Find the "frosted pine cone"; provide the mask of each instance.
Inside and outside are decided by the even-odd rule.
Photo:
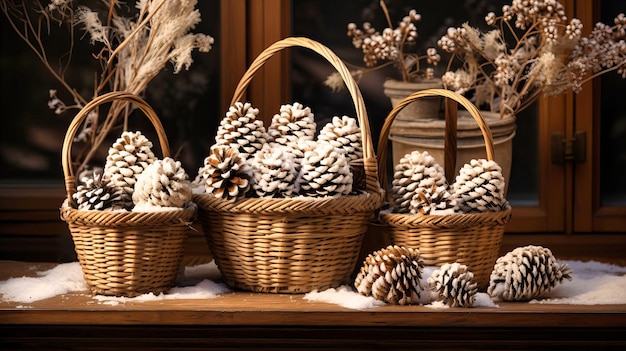
[[[403,305],[417,302],[420,296],[421,285],[420,281],[424,265],[418,250],[399,246],[391,245],[367,256],[355,280],[354,284],[357,290],[361,295],[372,296],[378,300],[384,301],[389,303]]]
[[[411,212],[411,201],[415,198],[413,213],[421,213],[420,204],[424,203],[428,204],[432,202],[430,199],[433,193],[438,193],[439,188],[447,189],[447,183],[445,177],[444,170],[428,152],[413,151],[402,158],[396,166],[391,190],[395,206],[394,211],[398,213],[407,213]],[[430,209],[424,211],[430,213]]]
[[[283,147],[272,147],[267,144],[257,153],[251,163],[254,176],[254,181],[253,188],[257,196],[262,197],[288,197],[294,195],[295,181],[297,174],[295,167],[294,158],[293,154]]]
[[[448,191],[447,184],[442,185],[432,184],[431,188],[418,188],[409,204],[409,211],[411,214],[440,215],[453,214],[459,212],[458,206],[456,205],[456,201]]]
[[[237,149],[241,158],[246,159],[250,158],[267,142],[269,137],[261,120],[256,120],[259,110],[255,108],[249,103],[236,102],[234,106],[231,106],[225,116],[221,121],[217,131],[216,139],[216,145],[226,145]]]
[[[366,186],[365,181],[365,172],[363,166],[363,149],[361,141],[361,132],[356,119],[348,116],[339,117],[335,116],[332,120],[323,127],[318,136],[318,140],[327,142],[336,147],[344,150],[353,174],[353,188],[364,189]]]
[[[316,148],[306,152],[302,161],[300,175],[297,184],[301,194],[309,196],[326,196],[347,195],[352,192],[352,174],[350,171],[350,167],[343,152],[328,144],[322,143]]]
[[[441,301],[445,304],[451,307],[472,307],[476,297],[477,290],[477,283],[473,281],[474,275],[469,271],[467,266],[457,263],[446,263],[436,270],[433,273],[428,279],[429,286],[437,295],[436,301]]]
[[[337,148],[344,149],[349,161],[355,161],[363,159],[363,151],[361,141],[361,132],[356,119],[351,117],[345,116],[341,118],[334,116],[332,121],[326,124],[319,133],[318,140],[328,142]]]
[[[505,183],[501,168],[495,161],[482,159],[472,159],[470,163],[461,168],[453,186],[453,193],[457,200],[458,205],[462,212],[466,213],[483,212],[497,212],[502,210],[508,205],[504,195]]]
[[[158,160],[150,165],[138,176],[133,195],[133,201],[136,205],[144,205],[166,207],[183,207],[191,198],[191,186],[187,175],[180,162],[166,156],[163,160]]]
[[[128,132],[123,133],[109,149],[103,173],[103,177],[109,181],[109,186],[117,188],[123,189],[121,201],[124,207],[128,209],[133,207],[132,196],[137,176],[143,172],[146,167],[158,159],[152,151],[153,144],[140,132]]]
[[[525,301],[537,298],[550,291],[565,279],[571,280],[572,270],[565,264],[559,264],[549,249],[539,246],[530,245],[517,248],[498,259],[490,276],[490,283],[487,291],[492,297],[507,301]]]
[[[205,165],[199,170],[200,176],[204,179],[206,192],[212,194],[216,197],[231,200],[235,200],[244,196],[251,186],[252,173],[251,169],[244,159],[240,157],[238,150],[225,145],[216,145],[211,148],[211,153],[205,160]]]
[[[82,210],[118,210],[123,208],[121,201],[122,189],[109,186],[109,182],[102,179],[101,174],[94,173],[93,177],[82,177],[80,186],[78,185],[77,190],[72,196],[75,201],[76,201],[77,209]]]
[[[280,106],[280,113],[273,116],[271,124],[268,128],[268,133],[273,142],[293,148],[293,144],[297,143],[301,140],[314,140],[316,129],[316,124],[314,120],[314,116],[309,107],[305,107],[301,104],[296,102],[292,105],[288,104]]]

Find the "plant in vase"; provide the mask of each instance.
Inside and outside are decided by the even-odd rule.
[[[517,114],[534,103],[542,95],[557,95],[570,90],[578,93],[585,82],[610,71],[615,71],[626,79],[626,18],[623,13],[616,16],[613,26],[598,22],[587,37],[582,36],[583,25],[578,18],[567,19],[563,5],[555,0],[533,0],[523,1],[513,0],[511,4],[503,6],[501,16],[491,12],[485,17],[486,23],[495,28],[487,32],[482,32],[466,23],[457,28],[451,27],[437,43],[443,51],[451,54],[447,69],[442,78],[445,87],[470,98],[478,107],[499,113],[501,117]],[[461,66],[453,71],[453,66],[458,60]]]
[[[415,9],[411,9],[395,28],[390,17],[388,9],[384,1],[380,1],[380,5],[384,13],[388,26],[381,31],[377,31],[369,22],[364,22],[362,28],[358,28],[355,23],[349,23],[347,27],[347,35],[352,38],[352,43],[355,48],[362,50],[365,67],[356,67],[352,72],[357,82],[368,72],[392,65],[398,69],[400,79],[389,79],[384,83],[385,93],[391,100],[393,106],[414,91],[432,88],[441,88],[442,84],[440,79],[435,76],[433,68],[422,65],[425,60],[426,64],[434,66],[438,64],[441,58],[435,48],[428,48],[425,54],[421,55],[414,50],[418,34],[416,23],[421,20],[421,16]],[[430,99],[430,108],[415,110],[411,113],[407,108],[398,119],[412,119],[416,116],[423,118],[438,118],[440,103],[439,99]],[[327,79],[325,84],[335,91],[343,89],[343,81],[337,73],[333,73]],[[413,104],[414,110],[419,104]]]
[[[210,35],[191,32],[202,19],[195,0],[145,0],[128,3],[115,0],[80,2],[69,0],[58,0],[29,2],[14,0],[0,1],[0,8],[16,33],[31,49],[58,83],[60,88],[51,88],[48,106],[58,115],[79,111],[91,100],[109,91],[123,91],[138,95],[143,94],[149,83],[171,62],[175,74],[189,68],[193,62],[192,51],[207,52],[211,50],[214,40]],[[109,133],[122,125],[126,126],[126,118],[133,107],[121,101],[114,101],[106,115],[100,122],[96,111],[92,112],[75,139],[82,144],[82,149],[75,159],[79,170],[85,168]],[[94,72],[93,80],[86,84],[74,85],[79,68],[72,67],[81,38],[88,38],[94,49],[93,57],[98,71]],[[68,50],[59,57],[54,57],[52,47],[68,42]],[[58,33],[62,35],[67,32],[69,41],[49,39]]]

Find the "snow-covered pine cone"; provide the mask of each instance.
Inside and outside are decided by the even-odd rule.
[[[459,209],[456,203],[456,199],[449,193],[447,184],[442,185],[432,184],[431,188],[418,188],[415,193],[409,204],[409,212],[412,214],[435,215],[444,215],[458,213]]]
[[[77,210],[116,210],[123,209],[124,207],[121,201],[123,189],[109,186],[109,180],[102,179],[102,175],[98,173],[92,173],[92,177],[87,176],[81,177],[81,184],[78,185],[77,190],[72,196],[76,203]]]
[[[231,106],[225,116],[221,121],[216,134],[216,145],[226,145],[237,149],[241,158],[246,159],[250,158],[267,142],[269,137],[264,126],[262,121],[257,119],[259,110],[255,108],[249,103],[236,102],[234,106]]]
[[[342,151],[327,143],[318,143],[318,146],[312,150],[306,151],[302,161],[300,173],[296,185],[299,189],[299,193],[306,196],[320,197],[342,195],[349,195],[352,191],[352,174],[346,157]]]
[[[494,160],[478,159],[474,159],[461,168],[453,186],[453,193],[462,212],[466,213],[489,212],[497,212],[503,210],[507,204],[504,193],[505,183],[501,168]]]
[[[371,296],[379,300],[389,303],[403,305],[417,302],[420,296],[421,284],[420,280],[424,266],[423,261],[420,257],[419,250],[395,245],[391,245],[383,249],[373,252],[366,257],[360,270],[356,277],[354,285],[360,294],[366,296]]]
[[[497,260],[490,276],[489,286],[487,291],[490,296],[506,301],[525,301],[540,297],[561,283],[565,279],[572,280],[572,271],[565,263],[559,264],[549,249],[539,246],[530,245],[523,247],[518,247]]]
[[[318,136],[317,140],[328,142],[336,147],[344,150],[350,164],[353,175],[353,188],[364,189],[366,185],[365,182],[365,172],[363,166],[363,149],[361,139],[361,131],[355,118],[347,116],[340,117],[334,116],[331,121],[322,128]]]
[[[124,131],[109,149],[103,173],[103,178],[109,181],[109,186],[117,188],[123,189],[121,202],[125,208],[130,209],[133,207],[132,194],[133,194],[137,176],[143,172],[147,166],[158,160],[152,151],[152,142],[145,137],[140,131],[134,132]]]
[[[273,147],[266,143],[263,148],[257,152],[251,162],[254,178],[253,189],[258,197],[275,197],[280,198],[292,196],[295,192],[295,182],[297,175],[294,160],[294,155],[283,147],[279,146]]]
[[[394,212],[401,213],[407,213],[411,212],[411,202],[415,197],[416,201],[413,212],[416,213],[420,212],[419,204],[421,204],[419,193],[429,203],[432,194],[437,192],[440,187],[447,189],[447,184],[443,168],[435,160],[427,151],[422,152],[414,151],[401,158],[395,169],[394,178],[392,182],[392,195],[395,207]]]
[[[340,117],[336,116],[333,117],[331,122],[327,123],[321,130],[318,136],[318,140],[328,142],[338,148],[344,149],[349,162],[361,160],[363,157],[363,150],[361,142],[361,132],[356,119],[352,117],[346,116]]]
[[[191,198],[191,185],[187,174],[183,168],[180,162],[166,156],[164,159],[155,161],[151,164],[138,176],[133,195],[133,200],[135,206],[142,205],[165,207],[183,207]]]
[[[252,176],[252,171],[246,160],[240,157],[238,149],[225,145],[214,145],[211,149],[210,155],[206,157],[204,166],[200,168],[199,173],[204,180],[206,192],[212,194],[216,197],[230,200],[234,200],[244,197],[251,186]]]
[[[293,144],[297,143],[301,140],[314,140],[316,129],[316,124],[314,120],[314,115],[309,107],[305,107],[301,104],[296,102],[292,105],[288,104],[280,106],[280,113],[273,116],[272,121],[267,131],[272,141],[281,145],[294,148]]]
[[[432,273],[428,280],[429,287],[436,293],[436,300],[441,301],[445,304],[451,307],[472,307],[476,297],[477,290],[477,283],[473,281],[474,276],[472,272],[468,270],[468,266],[458,263],[446,263]]]

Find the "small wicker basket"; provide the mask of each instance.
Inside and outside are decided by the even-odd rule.
[[[344,64],[331,50],[319,43],[305,38],[288,38],[272,44],[258,56],[241,79],[232,98],[232,104],[240,100],[254,75],[275,53],[287,48],[297,46],[310,49],[328,60],[341,75],[352,97],[361,131],[363,148],[363,163],[366,191],[360,195],[319,198],[302,197],[286,198],[245,198],[234,201],[223,200],[208,194],[196,194],[193,201],[198,204],[199,214],[208,243],[226,283],[233,287],[256,292],[287,293],[304,293],[338,286],[349,281],[359,255],[363,237],[375,212],[382,203],[383,195],[378,179],[377,165],[365,107],[359,89]]]
[[[80,210],[74,208],[74,200],[72,196],[76,191],[76,178],[71,160],[72,156],[71,148],[72,142],[79,127],[91,111],[99,105],[117,100],[122,100],[136,105],[150,120],[157,132],[163,157],[169,157],[170,153],[168,142],[160,121],[150,106],[138,96],[123,92],[111,92],[95,98],[86,105],[76,116],[69,127],[64,140],[62,159],[67,197],[60,210],[61,219],[67,222],[85,279],[91,290],[95,294],[133,297],[149,292],[158,293],[168,290],[175,282],[183,256],[184,242],[191,228],[191,224],[197,212],[196,204],[191,203],[185,208],[155,212],[143,212]]]
[[[427,215],[402,214],[381,212],[379,220],[388,226],[391,242],[397,245],[420,249],[420,255],[426,266],[440,266],[446,263],[456,262],[467,265],[473,273],[480,289],[487,287],[492,269],[498,257],[505,226],[511,219],[511,210],[509,205],[504,211],[471,214]],[[412,102],[422,97],[441,96],[446,97],[446,121],[445,170],[448,181],[454,180],[456,157],[456,113],[457,103],[465,107],[478,124],[482,132],[485,144],[487,160],[493,160],[494,154],[492,136],[488,126],[475,106],[463,96],[445,89],[428,89],[411,94],[393,109],[387,117],[381,131],[377,152],[379,159],[379,167],[381,182],[387,188],[386,162],[387,148],[390,127],[399,111]]]

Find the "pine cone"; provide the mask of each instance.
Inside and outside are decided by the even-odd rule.
[[[158,160],[150,165],[138,176],[133,195],[133,201],[136,205],[145,205],[165,207],[183,207],[191,198],[191,189],[190,182],[187,175],[180,162],[166,156],[163,160]]]
[[[413,151],[413,152],[404,156],[396,166],[391,190],[395,206],[394,212],[401,213],[420,213],[425,212],[430,213],[431,209],[424,209],[422,212],[422,204],[430,205],[432,195],[442,193],[437,190],[441,187],[447,190],[447,183],[445,177],[444,170],[428,152]],[[415,198],[415,203],[411,207],[411,201]]]
[[[280,113],[273,116],[271,125],[268,128],[268,133],[273,142],[289,147],[294,148],[293,144],[297,143],[301,140],[314,140],[316,129],[316,124],[314,120],[314,116],[309,107],[305,107],[301,104],[296,102],[292,105],[288,104],[280,106]]]
[[[391,245],[367,256],[355,280],[354,284],[357,290],[361,295],[372,296],[379,300],[394,304],[404,305],[417,302],[420,296],[421,285],[420,281],[424,265],[418,250],[399,246]]]
[[[409,212],[412,214],[435,215],[442,215],[458,213],[459,209],[454,198],[448,191],[447,184],[437,186],[436,184],[432,184],[431,188],[421,188],[417,189],[414,196],[409,203]]]
[[[318,140],[328,142],[337,148],[344,149],[349,162],[361,160],[363,157],[363,150],[361,142],[361,132],[356,119],[351,117],[345,116],[341,118],[336,116],[332,118],[332,120],[323,127],[318,136]]]
[[[123,189],[119,188],[111,187],[108,180],[102,179],[101,174],[95,173],[94,172],[93,177],[85,176],[81,179],[81,184],[77,186],[77,191],[72,196],[76,202],[78,210],[119,210],[125,208],[121,202]]]
[[[504,194],[505,182],[501,168],[495,161],[490,161],[483,159],[474,159],[462,167],[453,185],[453,192],[457,200],[458,205],[462,212],[466,213],[485,212],[496,212],[501,211],[508,205]]]
[[[216,197],[231,200],[235,200],[244,196],[251,186],[252,173],[251,169],[244,159],[240,157],[238,150],[225,145],[214,145],[211,149],[211,153],[205,160],[205,166],[200,168],[199,172],[204,179],[207,193],[213,194]]]
[[[525,301],[537,298],[548,292],[566,279],[571,280],[572,270],[565,264],[559,264],[549,249],[539,246],[531,245],[517,248],[498,259],[491,274],[487,293],[493,297],[506,301]]]
[[[433,273],[427,280],[431,289],[436,292],[437,296],[436,300],[442,302],[451,307],[472,307],[476,297],[477,290],[477,283],[473,282],[474,274],[469,271],[467,266],[457,263],[446,263],[436,270]]]
[[[326,196],[347,195],[352,192],[352,174],[350,171],[350,167],[343,152],[338,150],[330,144],[320,143],[317,148],[306,152],[302,161],[300,175],[297,185],[300,190],[300,194],[308,196],[317,196],[321,197]]]
[[[154,154],[151,149],[153,145],[140,131],[135,132],[123,132],[120,138],[109,148],[103,173],[103,177],[109,181],[109,185],[113,187],[123,189],[121,202],[125,208],[130,209],[133,207],[132,195],[137,176],[143,172],[146,167],[158,159]]]
[[[221,121],[216,134],[216,145],[226,145],[237,149],[241,158],[245,159],[249,158],[262,148],[269,138],[261,120],[256,120],[259,110],[255,108],[249,103],[236,102],[234,106],[231,106],[225,116]]]
[[[262,197],[289,197],[294,193],[295,181],[297,174],[295,167],[293,154],[283,147],[272,147],[267,144],[260,150],[256,154],[251,163],[254,176],[254,181],[253,188],[257,196]]]
[[[363,166],[363,149],[361,141],[361,132],[356,119],[351,117],[345,116],[341,118],[334,116],[332,120],[323,127],[318,136],[318,140],[328,142],[336,147],[344,150],[348,159],[353,175],[353,188],[365,189],[366,185],[365,172]]]

